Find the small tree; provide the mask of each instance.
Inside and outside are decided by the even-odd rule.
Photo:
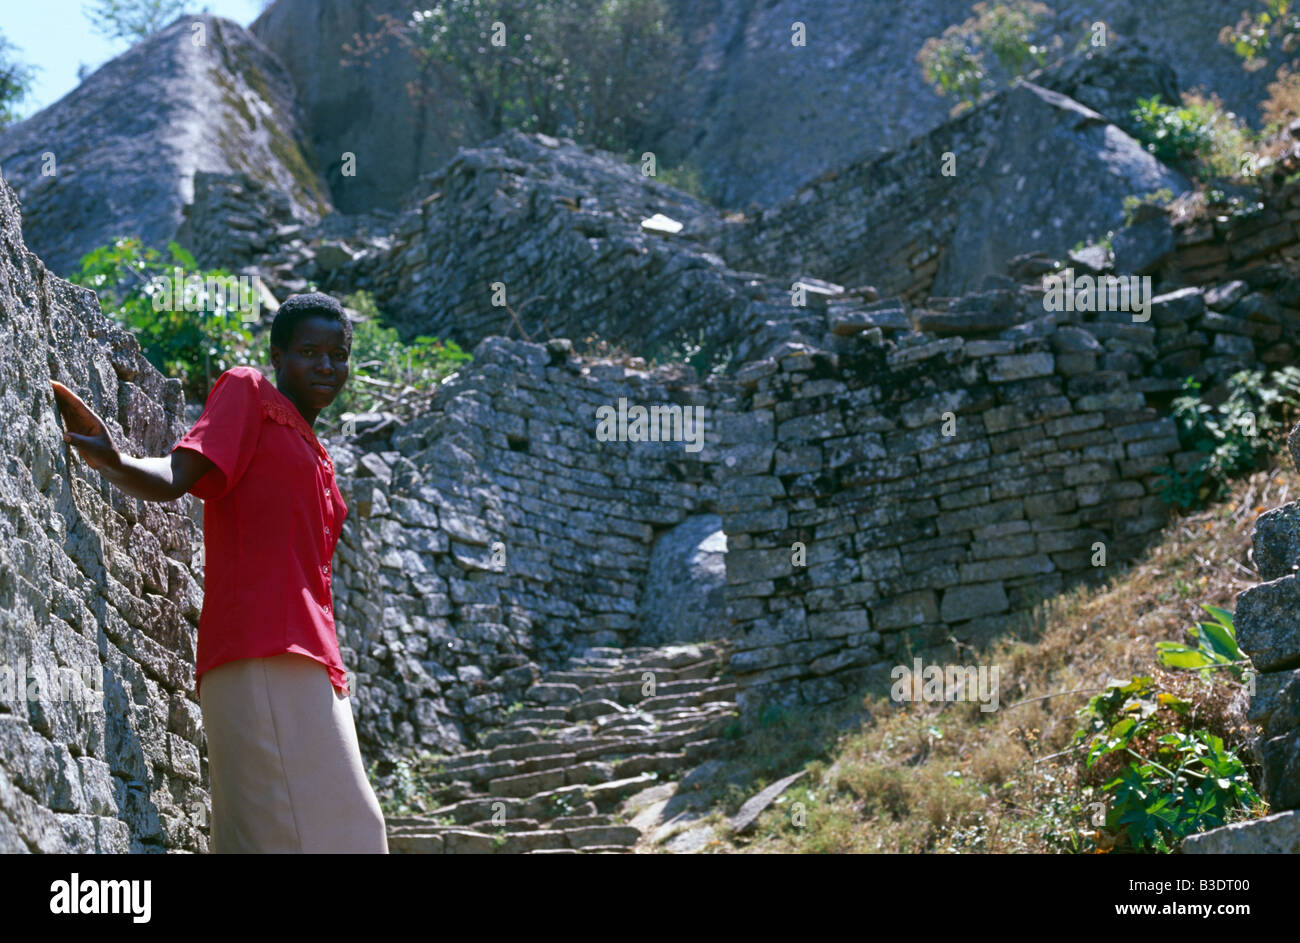
[[[1009,3],[977,2],[972,7],[973,15],[961,23],[950,26],[940,36],[927,39],[916,57],[926,80],[939,95],[953,95],[959,99],[959,107],[973,105],[983,95],[1044,64],[1049,47],[1043,26],[1053,15],[1051,8],[1032,0],[1013,0]],[[1052,36],[1051,41],[1059,47],[1061,38]]]
[[[19,50],[0,33],[0,129],[19,121],[17,106],[30,94],[35,73],[35,67],[17,61],[14,54]]]
[[[636,145],[649,120],[652,107],[683,71],[683,45],[663,0],[506,0],[490,5],[474,0],[445,0],[428,9],[414,11],[406,22],[380,15],[381,28],[344,47],[345,62],[361,65],[395,39],[407,48],[419,64],[419,80],[407,89],[421,111],[440,90],[455,89],[493,135],[510,128],[568,137],[618,152]]]
[[[190,0],[94,0],[83,11],[95,31],[111,39],[125,39],[131,42],[143,39],[164,28],[180,16],[194,11],[195,4]]]

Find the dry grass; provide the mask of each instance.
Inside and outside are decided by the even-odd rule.
[[[716,852],[1055,852],[1105,850],[1110,841],[1089,828],[1085,812],[1090,796],[1071,740],[1082,724],[1076,712],[1111,679],[1151,674],[1160,686],[1194,702],[1197,726],[1220,734],[1228,747],[1240,749],[1252,733],[1243,720],[1245,701],[1239,686],[1205,683],[1192,673],[1164,671],[1157,663],[1154,643],[1164,639],[1189,642],[1185,629],[1204,618],[1202,602],[1235,610],[1237,594],[1260,580],[1251,561],[1250,532],[1257,515],[1300,494],[1300,475],[1278,466],[1235,483],[1227,502],[1175,520],[1144,556],[1097,587],[1078,587],[1040,606],[1030,617],[1026,638],[999,641],[977,661],[1001,667],[1000,709],[984,714],[975,702],[895,703],[886,696],[888,682],[863,697],[867,720],[848,712],[792,712],[749,737],[727,785],[715,788],[713,821],[725,836],[707,849]],[[724,818],[767,784],[803,766],[810,772],[763,814],[749,838],[727,838]]]

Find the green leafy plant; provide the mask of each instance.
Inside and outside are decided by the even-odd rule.
[[[1181,169],[1198,178],[1252,179],[1268,160],[1253,150],[1259,143],[1259,137],[1247,124],[1225,108],[1219,98],[1190,92],[1183,94],[1181,105],[1165,103],[1157,96],[1138,98],[1131,114],[1136,126],[1135,135],[1148,151],[1161,161]]]
[[[1192,701],[1159,689],[1150,675],[1112,682],[1079,712],[1086,724],[1074,737],[1087,748],[1083,760],[1086,771],[1106,774],[1098,794],[1105,798],[1105,828],[1135,851],[1169,852],[1185,836],[1224,824],[1235,811],[1256,806],[1262,801],[1251,783],[1243,761],[1216,735],[1204,729],[1189,729]]]
[[[1210,123],[1202,112],[1188,107],[1171,105],[1160,100],[1159,95],[1139,99],[1130,114],[1137,124],[1137,138],[1157,159],[1170,164],[1187,164],[1211,150],[1214,144]]]
[[[346,297],[343,303],[366,318],[354,326],[351,354],[349,361],[350,377],[343,390],[326,411],[331,418],[347,412],[362,412],[383,407],[389,403],[396,392],[408,388],[418,390],[431,389],[472,359],[472,355],[464,351],[453,341],[443,341],[429,335],[419,335],[410,342],[403,342],[395,329],[386,325],[384,316],[369,292],[360,291]]]
[[[238,307],[248,310],[254,300],[233,275],[224,269],[200,270],[191,254],[174,242],[168,243],[167,254],[143,245],[138,238],[121,238],[84,255],[68,280],[96,291],[104,314],[135,335],[147,359],[164,374],[181,379],[188,398],[202,402],[216,377],[230,367],[251,363],[253,339],[238,310],[229,307],[230,297],[223,285],[237,291]],[[197,289],[188,295],[177,285],[171,298],[163,299],[159,280],[173,285],[175,269],[179,266],[187,283],[192,277]]]
[[[1156,470],[1162,500],[1183,509],[1194,509],[1220,497],[1233,477],[1258,467],[1264,458],[1279,448],[1278,438],[1274,433],[1285,426],[1286,418],[1300,403],[1300,369],[1288,366],[1268,374],[1261,370],[1236,372],[1227,381],[1227,398],[1216,407],[1202,397],[1200,383],[1190,377],[1184,381],[1183,394],[1172,401],[1171,414],[1177,426],[1181,447],[1202,454],[1185,472],[1168,465]]]
[[[1275,39],[1286,54],[1294,53],[1300,46],[1300,17],[1292,0],[1261,0],[1262,9],[1255,12],[1243,11],[1237,23],[1232,26],[1224,26],[1219,33],[1219,41],[1230,48],[1244,60],[1247,70],[1254,71],[1263,66]]]
[[[1196,648],[1170,641],[1156,642],[1159,661],[1167,667],[1198,670],[1203,677],[1208,677],[1216,667],[1226,668],[1238,681],[1242,680],[1248,661],[1237,646],[1233,613],[1219,607],[1202,604],[1203,608],[1213,617],[1213,621],[1200,623],[1188,629],[1188,633],[1196,643]]]

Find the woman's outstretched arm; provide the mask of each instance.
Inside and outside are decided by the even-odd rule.
[[[119,453],[106,426],[75,393],[57,381],[51,381],[57,404],[65,425],[64,440],[75,447],[90,467],[94,468],[126,494],[145,500],[171,501],[186,493],[215,464],[197,452],[184,448],[176,449],[168,456],[139,458]]]

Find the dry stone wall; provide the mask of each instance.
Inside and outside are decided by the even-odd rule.
[[[0,465],[0,852],[146,852],[207,850],[203,824],[208,806],[202,758],[204,741],[192,677],[201,590],[191,568],[201,542],[201,530],[184,505],[142,502],[125,496],[91,469],[64,442],[49,380],[58,380],[77,392],[108,424],[116,441],[137,454],[163,454],[184,431],[181,382],[165,378],[146,361],[133,337],[113,327],[102,315],[93,294],[52,276],[23,243],[16,197],[0,180],[0,401],[4,460]]]
[[[727,407],[728,393],[720,379],[698,386],[689,368],[646,372],[639,364],[583,363],[566,340],[543,345],[489,338],[476,347],[474,364],[438,390],[425,413],[382,438],[330,443],[350,513],[341,537],[334,588],[344,662],[358,671],[357,709],[363,738],[375,744],[417,744],[452,751],[476,744],[478,732],[497,723],[544,670],[592,647],[635,647],[654,549],[678,525],[717,514],[716,415]],[[704,447],[692,452],[681,442],[600,441],[596,410],[620,402],[704,408]],[[684,583],[681,570],[667,570],[665,590],[682,597],[708,593],[708,586]],[[694,547],[719,530],[716,520],[709,534],[698,533]]]

